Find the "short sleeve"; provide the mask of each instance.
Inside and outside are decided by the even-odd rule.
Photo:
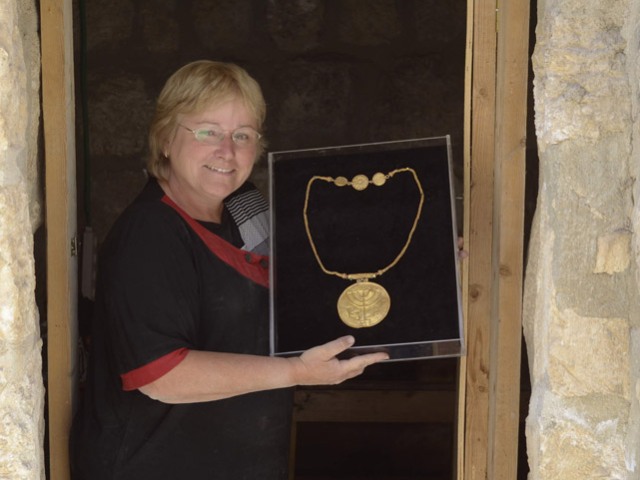
[[[192,241],[183,222],[176,214],[157,202],[152,208],[145,204],[132,209],[120,218],[107,240],[99,265],[99,285],[103,315],[98,321],[105,322],[103,330],[108,337],[112,357],[120,375],[139,369],[177,351],[183,352],[194,347],[198,329],[199,311],[197,271],[194,259]]]

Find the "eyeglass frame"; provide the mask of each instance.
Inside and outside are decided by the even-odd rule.
[[[222,136],[211,136],[205,138],[214,138],[218,140],[214,143],[211,143],[203,139],[198,139],[198,132],[209,131],[213,130],[205,128],[197,129],[192,129],[180,123],[177,123],[178,126],[182,127],[194,135],[194,139],[199,143],[213,146],[221,144],[229,133],[231,138],[235,146],[242,148],[244,148],[258,145],[260,140],[264,136],[251,126],[245,126],[239,127],[232,131],[231,132],[227,131],[221,131]],[[249,129],[256,133],[256,141],[255,145],[243,145],[238,143],[234,138],[234,133],[242,129]]]

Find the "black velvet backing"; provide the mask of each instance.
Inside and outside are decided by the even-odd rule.
[[[272,348],[275,355],[299,352],[346,334],[355,335],[357,345],[351,352],[384,350],[389,352],[393,360],[458,355],[462,349],[456,237],[452,204],[449,137],[436,138],[301,151],[274,152],[269,155],[272,227]],[[352,178],[359,173],[371,178],[376,172],[386,173],[401,167],[410,167],[416,171],[424,193],[424,203],[413,238],[404,255],[395,266],[373,281],[382,285],[391,297],[391,311],[380,324],[367,328],[352,328],[341,322],[336,307],[339,296],[353,282],[325,274],[314,257],[304,226],[303,213],[305,194],[309,179],[315,175]],[[357,191],[350,186],[340,187],[324,181],[315,181],[310,188],[308,215],[310,229],[320,257],[327,269],[348,273],[374,272],[393,262],[406,242],[419,205],[419,190],[411,173],[401,171],[380,187],[371,184],[364,191]]]

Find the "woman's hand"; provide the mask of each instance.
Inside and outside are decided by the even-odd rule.
[[[464,259],[468,257],[468,253],[464,248],[464,238],[462,237],[458,237],[457,245],[458,247],[458,257],[460,260]]]
[[[339,360],[336,356],[353,345],[355,341],[354,336],[344,336],[322,345],[307,350],[301,356],[290,359],[295,363],[295,383],[299,385],[330,385],[337,384],[359,375],[370,365],[389,358],[388,354],[382,352],[360,355],[344,360]]]
[[[346,336],[308,350],[298,357],[275,357],[190,350],[182,362],[161,377],[139,388],[142,393],[154,399],[167,403],[188,403],[218,400],[256,391],[290,387],[296,385],[324,385],[337,384],[360,374],[369,365],[388,358],[387,354],[382,352],[362,355],[345,360],[340,360],[335,357],[354,344],[353,336]]]

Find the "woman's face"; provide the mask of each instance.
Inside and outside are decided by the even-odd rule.
[[[240,99],[235,98],[208,108],[204,111],[196,114],[180,115],[173,137],[165,146],[170,162],[170,167],[167,183],[173,200],[193,217],[202,220],[219,221],[219,216],[222,210],[222,201],[245,182],[251,173],[257,155],[258,147],[254,144],[239,146],[231,139],[231,133],[242,127],[250,127],[257,131],[257,122]],[[197,140],[193,132],[188,130],[222,131],[226,134],[218,144],[213,145]]]

